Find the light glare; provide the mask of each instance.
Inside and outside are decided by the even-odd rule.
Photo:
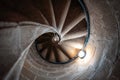
[[[82,59],[86,56],[86,52],[82,50],[78,53],[78,56]]]

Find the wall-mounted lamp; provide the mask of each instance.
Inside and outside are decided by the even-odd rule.
[[[78,53],[78,58],[79,56],[82,60],[86,55],[86,51],[82,50]]]

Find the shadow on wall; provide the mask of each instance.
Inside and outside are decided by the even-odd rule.
[[[0,22],[0,74],[1,78],[5,77],[5,80],[16,80],[19,78],[19,74],[15,74],[21,72],[20,80],[21,79],[25,79],[25,78],[35,80],[43,79],[52,80],[119,80],[120,71],[119,66],[120,68],[118,52],[119,48],[119,38],[120,36],[118,35],[120,30],[119,26],[120,24],[120,13],[119,0],[115,1],[107,0],[103,0],[99,1],[95,0],[84,0],[89,11],[91,24],[91,28],[90,39],[86,49],[87,54],[85,58],[81,60],[82,59],[77,59],[73,62],[67,64],[61,65],[49,64],[51,63],[46,62],[39,57],[34,50],[35,50],[32,43],[38,36],[46,32],[55,32],[55,30],[54,29],[47,26],[47,27],[38,23],[29,22],[22,24],[24,23],[8,22]],[[3,9],[2,6],[4,2],[5,1],[1,0],[0,6],[4,11],[4,7]],[[25,59],[27,54],[27,53],[30,53],[27,57],[26,61]],[[24,16],[19,19],[23,20]],[[25,64],[23,64],[24,59],[25,60]],[[4,76],[8,73],[9,73],[6,77]],[[8,5],[9,1],[7,2],[6,5]],[[9,15],[12,16],[12,12],[10,15],[8,12]],[[24,65],[24,66],[22,69],[22,65]],[[12,3],[10,2],[11,3],[11,7],[12,7]]]

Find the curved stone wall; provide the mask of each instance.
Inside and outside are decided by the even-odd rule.
[[[52,64],[45,61],[39,56],[35,48],[34,42],[30,48],[26,59],[20,75],[20,80],[119,80],[120,68],[119,70],[120,64],[120,59],[119,54],[120,56],[120,49],[119,51],[120,45],[119,37],[120,29],[120,4],[119,6],[120,1],[118,0],[114,1],[110,0],[99,0],[101,1],[95,0],[84,0],[85,3],[88,9],[88,10],[90,17],[90,30],[91,30],[90,34],[90,38],[88,43],[85,49],[87,54],[85,58],[83,59],[78,58],[72,62],[71,62],[67,64]],[[2,70],[0,73],[0,79],[3,79],[13,65],[18,59],[20,55],[20,54],[28,45],[33,40],[39,36],[34,36],[35,34],[39,34],[43,29],[44,28],[39,29],[40,31],[36,29],[37,27],[32,28],[32,27],[27,28],[23,28],[17,27],[11,29],[11,28],[6,27],[6,29],[2,29],[0,26],[0,48],[0,59],[1,59],[0,63],[0,67]],[[20,43],[18,38],[22,39]],[[23,45],[17,45],[17,43],[21,44]],[[15,34],[17,35],[15,37],[14,33]],[[18,47],[22,47],[22,49],[20,48]],[[12,77],[16,76],[14,75],[15,76],[10,76]],[[38,31],[37,33],[36,30]],[[22,37],[20,36],[23,35]],[[13,41],[14,38],[14,43]],[[17,50],[20,49],[22,50]],[[13,53],[15,54],[10,54]]]
[[[84,59],[77,59],[73,62],[67,64],[59,65],[55,64],[51,64],[41,59],[37,54],[37,53],[34,48],[34,45],[31,47],[30,52],[24,66],[21,76],[21,80],[24,78],[27,80],[28,79],[43,80],[105,80],[109,79],[109,78],[111,74],[114,69],[114,66],[116,62],[116,58],[118,54],[118,43],[119,38],[118,33],[118,24],[116,20],[115,16],[112,11],[110,4],[109,6],[109,1],[105,0],[106,1],[101,1],[93,0],[95,1],[89,0],[84,0],[87,7],[90,15],[90,19],[91,29],[90,38],[88,44],[86,48],[87,55],[86,56]],[[33,76],[30,76],[31,75]]]

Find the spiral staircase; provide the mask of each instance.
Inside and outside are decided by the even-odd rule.
[[[87,35],[87,23],[85,19],[85,14],[78,0],[63,0],[59,1],[55,0],[43,1],[42,0],[36,3],[41,3],[38,6],[39,9],[46,19],[46,22],[48,22],[44,25],[47,25],[56,29],[56,33],[48,33],[44,34],[37,39],[36,40],[35,42],[37,51],[38,51],[38,54],[45,60],[52,63],[58,64],[70,62],[76,58],[78,53],[82,48],[84,44],[85,39]]]
[[[16,0],[12,1],[8,0],[2,0],[1,3],[1,9],[3,9],[3,10],[0,14],[0,21],[13,21],[17,22],[24,21],[30,21],[37,22],[44,25],[51,27],[52,27],[57,31],[55,32],[47,33],[47,30],[46,33],[36,39],[35,43],[36,47],[36,51],[37,50],[39,55],[45,60],[52,63],[56,63],[58,64],[70,62],[76,58],[77,58],[78,54],[79,51],[84,47],[86,39],[88,39],[88,32],[89,32],[87,27],[88,25],[86,13],[84,9],[85,9],[84,2],[83,4],[81,0]]]
[[[120,1],[104,0],[96,1],[98,0],[0,0],[0,80],[118,80],[120,79],[119,74],[120,74],[119,63],[120,58],[119,57],[119,42],[120,44],[119,37],[119,25],[120,21],[119,18],[120,14],[119,3]],[[86,53],[84,56],[79,54],[83,49]],[[89,20],[89,16],[90,14],[90,22]],[[86,5],[85,7],[84,2]],[[89,38],[90,35],[90,40]],[[88,13],[89,10],[89,14]]]

